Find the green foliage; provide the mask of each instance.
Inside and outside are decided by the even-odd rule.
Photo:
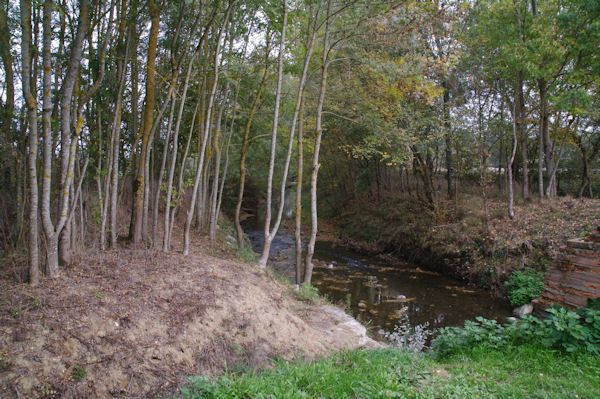
[[[531,269],[527,269],[525,273],[521,271],[514,271],[509,278],[504,284],[511,304],[515,307],[521,306],[530,302],[541,295],[544,289],[544,284],[541,279],[539,273],[538,273]]]
[[[72,378],[75,380],[80,380],[86,377],[87,375],[87,370],[82,366],[79,365],[75,366],[72,372]]]
[[[536,345],[525,345],[520,347],[509,347],[497,350],[475,346],[456,356],[445,359],[443,363],[422,353],[411,353],[394,349],[341,352],[319,361],[277,362],[272,370],[235,375],[228,374],[212,381],[207,377],[191,377],[189,385],[181,390],[181,396],[185,399],[208,398],[409,398],[523,398],[599,397],[600,393],[600,382],[597,378],[599,359],[590,355],[568,356]]]
[[[351,294],[349,292],[345,297],[345,310],[348,315],[352,316],[351,298]]]
[[[99,299],[103,299],[105,298],[105,294],[102,292],[94,292],[94,296]]]
[[[9,308],[9,312],[10,314],[13,318],[17,318],[21,313],[21,306],[19,305],[18,307],[14,308]]]
[[[582,348],[589,352],[596,354],[600,354],[600,310],[597,303],[589,303],[589,305],[575,312],[562,307],[554,307],[547,310],[549,315],[544,321],[547,327],[548,334],[544,338],[546,345],[551,346],[560,347],[568,352],[572,352]]]
[[[313,304],[321,304],[326,301],[320,295],[316,287],[305,283],[303,283],[296,292],[296,299]]]
[[[441,328],[439,335],[432,341],[435,353],[441,357],[460,352],[475,345],[487,348],[498,349],[508,345],[516,346],[531,343],[548,348],[554,348],[569,352],[586,352],[596,355],[600,354],[600,305],[598,300],[590,301],[587,306],[575,311],[571,311],[563,307],[555,307],[547,309],[548,316],[542,321],[531,315],[527,315],[520,320],[511,322],[501,325],[494,320],[489,320],[479,317],[474,321],[466,321],[464,328],[452,327]]]
[[[258,259],[256,253],[250,247],[246,246],[242,247],[237,247],[235,250],[238,258],[243,261],[247,263],[256,263]]]

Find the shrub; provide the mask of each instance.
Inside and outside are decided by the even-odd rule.
[[[596,355],[600,354],[600,300],[589,300],[587,306],[574,312],[563,307],[555,307],[547,309],[549,315],[542,321],[531,315],[527,315],[521,319],[500,325],[494,320],[488,320],[478,316],[475,321],[466,321],[464,328],[448,327],[440,329],[440,333],[433,341],[433,348],[437,356],[444,356],[466,350],[476,346],[488,347],[494,349],[498,349],[505,345],[538,344],[545,347],[561,349],[567,352],[585,351]]]
[[[398,324],[395,325],[393,332],[385,332],[381,329],[380,331],[391,343],[394,346],[402,350],[405,350],[409,352],[420,352],[427,348],[427,341],[429,337],[433,335],[435,331],[429,329],[429,323],[420,324],[413,326],[410,325],[407,314],[405,314]]]
[[[516,271],[511,274],[508,280],[504,283],[508,297],[512,306],[517,307],[524,305],[530,302],[534,299],[540,296],[544,289],[544,284],[541,279],[539,273],[531,269],[527,269],[526,274],[521,271]]]

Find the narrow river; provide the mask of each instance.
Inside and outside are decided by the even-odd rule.
[[[478,316],[502,321],[512,313],[507,302],[495,298],[487,291],[468,287],[460,281],[404,263],[390,264],[336,246],[329,242],[320,241],[316,243],[313,282],[320,292],[335,303],[345,304],[349,302],[355,317],[378,330],[391,331],[397,323],[407,323],[413,326],[428,323],[430,329],[448,326],[462,326],[465,320],[472,319]],[[293,235],[285,231],[280,231],[271,246],[271,261],[276,272],[294,280],[294,263],[295,256]],[[246,229],[246,231],[257,253],[262,248],[263,236],[262,231]]]

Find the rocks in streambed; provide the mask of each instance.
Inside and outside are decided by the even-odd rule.
[[[530,303],[523,305],[514,309],[513,310],[513,314],[521,318],[524,316],[533,312],[533,305]]]
[[[319,308],[323,311],[323,313],[336,321],[335,325],[327,330],[331,334],[341,341],[346,342],[357,342],[359,347],[362,347],[372,349],[384,347],[383,346],[366,335],[366,328],[355,319],[347,314],[341,309],[337,307],[329,305],[324,305]]]

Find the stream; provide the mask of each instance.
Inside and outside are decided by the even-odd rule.
[[[427,323],[429,329],[451,326],[462,326],[464,321],[479,316],[503,322],[511,313],[511,309],[507,302],[494,297],[486,290],[468,287],[460,281],[404,263],[389,263],[342,248],[328,241],[318,241],[315,246],[314,267],[312,282],[320,292],[334,303],[347,304],[349,300],[353,315],[359,320],[377,330],[392,331],[395,325],[400,323],[414,326]],[[275,272],[295,280],[295,254],[293,233],[280,230],[272,244],[270,261]],[[255,250],[260,253],[263,241],[263,232],[258,230],[245,229]]]

